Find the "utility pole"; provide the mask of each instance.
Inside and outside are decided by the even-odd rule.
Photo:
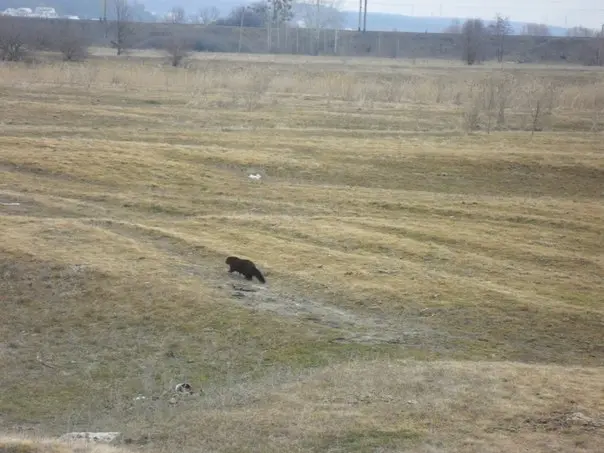
[[[320,37],[320,1],[322,0],[316,0],[316,38],[315,49],[315,53],[318,54]]]
[[[359,0],[359,14],[358,29],[359,33],[361,31],[362,19],[363,4],[363,0]]]
[[[598,62],[600,66],[604,66],[604,23],[603,23],[601,28],[600,37],[600,46],[598,50],[598,58],[599,62]]]
[[[241,17],[239,31],[238,52],[239,53],[241,53],[242,43],[242,37],[243,29],[245,14],[247,10],[248,6],[245,6],[241,8]]]
[[[104,33],[104,37],[107,38],[108,36],[107,17],[107,0],[103,0],[103,21]]]
[[[366,28],[367,10],[367,0],[364,0],[364,10],[363,27],[363,32],[366,32]]]

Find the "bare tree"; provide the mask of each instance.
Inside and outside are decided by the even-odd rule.
[[[216,25],[244,27],[259,28],[266,26],[267,12],[267,4],[260,2],[256,2],[247,6],[241,6],[233,8],[227,17],[216,20]]]
[[[318,3],[311,0],[306,1],[298,3],[296,7],[297,14],[299,14],[306,27],[312,27],[320,29],[338,29],[343,26],[345,19],[342,9],[343,0],[318,0]]]
[[[115,21],[114,25],[115,39],[111,43],[115,49],[116,47],[117,55],[121,55],[131,44],[134,33],[131,22],[132,22],[132,11],[128,2],[128,0],[113,0]]]
[[[450,25],[446,27],[443,31],[443,33],[457,34],[461,34],[462,27],[460,22],[459,19],[453,19]]]
[[[266,0],[266,7],[265,11],[266,17],[267,43],[267,51],[271,52],[273,41],[273,28],[277,26],[277,39],[278,45],[280,48],[281,26],[289,21],[293,17],[292,4],[293,0]]]
[[[598,65],[600,66],[604,66],[604,24],[603,24],[600,32],[598,32],[597,36],[599,41],[599,45],[596,51],[596,60]]]
[[[186,22],[186,14],[184,8],[180,6],[177,6],[173,7],[168,15],[169,21],[176,24],[181,24]]]
[[[483,57],[483,44],[486,33],[486,28],[483,21],[480,19],[469,19],[464,22],[462,29],[463,60],[469,65],[473,65],[473,64],[481,61]]]
[[[190,52],[193,47],[192,43],[186,39],[182,37],[170,36],[163,43],[162,47],[168,54],[170,58],[171,65],[175,67],[180,66],[185,58],[189,56]]]
[[[208,8],[204,8],[199,11],[196,18],[196,22],[201,24],[206,25],[212,24],[216,22],[220,16],[220,11],[214,6]]]
[[[526,23],[522,28],[521,33],[522,35],[537,36],[550,36],[551,34],[548,26],[544,24],[530,23]]]
[[[67,21],[60,25],[62,26],[56,28],[52,27],[54,34],[50,38],[51,44],[51,48],[61,52],[65,61],[80,61],[85,59],[88,55],[89,40],[77,23],[71,21]]]
[[[26,34],[21,23],[21,26],[9,17],[0,17],[0,60],[9,61],[21,61],[27,54],[27,47]]]
[[[489,32],[496,38],[497,44],[497,58],[498,62],[502,62],[503,60],[505,45],[505,37],[512,33],[512,28],[510,22],[509,17],[503,17],[501,14],[497,13],[495,18],[495,22],[489,25]]]
[[[292,4],[292,0],[265,0],[267,1],[270,20],[272,24],[278,25],[285,22],[289,20],[293,17]]]

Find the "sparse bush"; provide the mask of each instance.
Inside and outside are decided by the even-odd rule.
[[[132,19],[132,10],[127,0],[113,0],[115,20],[113,25],[114,31],[114,38],[111,42],[112,46],[116,49],[118,55],[120,55],[131,46],[134,33],[131,23]]]
[[[470,66],[483,60],[483,53],[484,39],[486,35],[486,29],[484,23],[481,19],[469,19],[462,25],[463,60]]]
[[[469,134],[479,129],[480,119],[480,101],[476,99],[471,99],[467,104],[463,112],[463,127],[465,132]]]
[[[56,31],[53,35],[52,43],[52,47],[61,52],[65,61],[80,61],[86,59],[88,55],[88,40],[77,24],[66,22],[61,27],[57,27]]]
[[[496,123],[498,128],[503,128],[506,122],[505,115],[506,108],[507,108],[512,94],[513,76],[504,74],[499,81],[497,85],[496,91],[497,101],[497,121]]]
[[[180,37],[171,36],[165,40],[162,46],[163,50],[168,53],[172,67],[176,67],[180,66],[185,58],[189,55],[191,50],[193,46],[187,39]]]
[[[504,17],[499,14],[497,14],[495,18],[495,22],[489,25],[488,29],[492,36],[496,38],[497,46],[496,54],[498,62],[502,62],[504,58],[506,37],[511,34],[513,30],[510,23],[509,17]]]
[[[272,78],[267,72],[260,70],[252,70],[249,75],[246,93],[246,104],[248,111],[253,111],[258,107],[262,98],[269,88]]]
[[[220,15],[220,10],[215,6],[211,6],[213,7],[208,7],[200,9],[194,19],[194,22],[205,25],[209,25],[215,23],[219,19]]]
[[[186,14],[184,8],[180,6],[176,6],[174,7],[173,7],[169,14],[169,19],[171,23],[177,24],[181,24],[186,23]]]
[[[21,61],[26,57],[28,48],[27,43],[27,32],[24,27],[12,20],[12,18],[0,18],[0,60],[7,61]]]
[[[518,107],[518,101],[513,99],[514,84],[517,82],[511,74],[502,72],[496,72],[486,76],[483,80],[475,82],[470,82],[467,93],[466,103],[462,115],[462,123],[464,131],[471,133],[484,127],[487,133],[491,132],[493,128],[502,129],[506,127],[506,119],[505,112],[508,107]]]

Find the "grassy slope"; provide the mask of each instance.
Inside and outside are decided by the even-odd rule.
[[[136,440],[150,434],[153,448],[206,447],[212,451],[261,451],[388,448],[442,451],[503,451],[520,444],[517,435],[536,452],[579,445],[594,452],[603,435],[596,422],[574,425],[567,415],[578,410],[597,420],[604,409],[598,399],[602,392],[603,273],[604,173],[600,134],[586,133],[593,115],[588,99],[602,82],[598,74],[575,76],[564,69],[550,75],[562,87],[547,125],[559,130],[577,129],[583,133],[529,133],[516,130],[528,121],[523,96],[513,97],[506,119],[512,131],[467,136],[457,132],[459,120],[476,99],[458,107],[451,103],[464,88],[463,75],[450,76],[452,88],[442,89],[443,68],[405,69],[394,97],[390,70],[358,66],[346,75],[323,73],[320,65],[307,69],[281,62],[273,67],[288,74],[266,82],[268,70],[226,61],[175,72],[152,63],[105,61],[78,65],[2,66],[1,202],[20,202],[19,206],[1,205],[0,297],[6,308],[0,325],[1,409],[4,426],[36,426],[39,432],[57,434],[69,429],[123,430]],[[232,286],[249,286],[226,274],[225,255],[249,256],[266,273],[268,285],[243,294]],[[206,391],[200,402],[171,405],[164,393],[183,379]],[[534,94],[532,72],[514,74],[515,92]],[[247,173],[260,171],[262,181],[249,180]],[[481,72],[472,68],[464,76],[479,79]],[[147,395],[145,402],[132,402],[137,395]],[[425,93],[425,99],[400,100]]]

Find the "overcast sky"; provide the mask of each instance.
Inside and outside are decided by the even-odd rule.
[[[515,21],[546,23],[550,25],[554,25],[571,27],[581,25],[586,27],[600,29],[604,21],[604,0],[493,0],[489,1],[473,0],[368,0],[367,12],[386,12],[418,16],[471,17],[477,17],[489,19],[499,12]],[[359,0],[341,0],[347,10],[359,10]]]

